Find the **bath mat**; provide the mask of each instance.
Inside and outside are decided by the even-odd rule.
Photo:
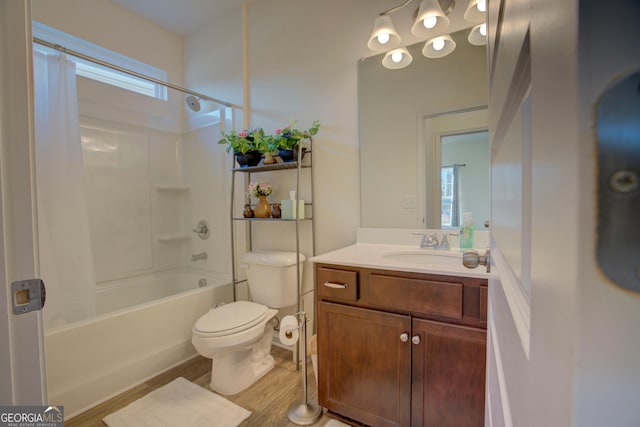
[[[326,427],[340,427],[344,426],[349,427],[349,425],[337,420],[333,419],[332,419],[326,423],[325,426]]]
[[[105,417],[103,421],[110,427],[144,427],[149,426],[158,427],[162,426],[173,427],[202,427],[206,426],[217,427],[234,427],[250,416],[251,412],[240,407],[226,399],[181,377],[151,392],[121,409]]]

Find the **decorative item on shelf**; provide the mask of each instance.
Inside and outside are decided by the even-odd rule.
[[[255,218],[269,218],[271,215],[271,207],[267,201],[267,197],[274,192],[275,188],[273,185],[266,183],[251,182],[248,187],[248,191],[249,195],[255,197],[259,199],[259,201],[255,208],[254,213]]]
[[[261,160],[262,156],[261,152],[256,150],[252,150],[245,153],[237,152],[234,153],[238,164],[241,168],[257,166]]]
[[[279,203],[273,203],[272,205],[271,212],[271,216],[274,218],[281,218],[281,204]]]
[[[282,208],[281,209],[283,219],[305,219],[304,204],[304,200],[297,199],[295,190],[289,191],[290,199],[286,199],[281,201]]]
[[[279,154],[284,163],[285,162],[298,161],[298,150],[301,140],[310,138],[318,133],[320,124],[317,119],[313,123],[311,128],[302,131],[295,128],[296,121],[292,121],[290,125],[284,128],[275,130],[275,134],[272,138],[276,143],[278,148]],[[300,154],[302,160],[306,151],[306,147],[302,147],[302,151]]]
[[[253,218],[254,216],[254,211],[251,207],[251,205],[247,203],[244,207],[243,216],[246,218]]]
[[[287,163],[289,162],[293,162],[298,160],[298,154],[299,144],[293,145],[293,149],[279,149],[278,151],[281,158],[283,162]],[[302,147],[301,160],[303,159],[307,150],[307,147]]]
[[[258,203],[255,208],[254,213],[254,217],[257,218],[269,218],[271,215],[271,208],[267,200],[266,196],[260,196],[259,199]]]
[[[240,166],[243,167],[256,166],[260,161],[262,153],[275,150],[274,142],[269,138],[265,138],[264,130],[261,128],[254,128],[238,132],[233,130],[226,134],[221,130],[222,137],[217,143],[227,145],[227,152],[233,151]]]
[[[277,161],[273,156],[273,154],[269,151],[268,151],[264,153],[264,159],[263,164],[268,165],[277,163]]]

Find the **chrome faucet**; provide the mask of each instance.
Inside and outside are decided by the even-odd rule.
[[[449,250],[450,246],[449,247],[448,237],[449,235],[454,236],[458,235],[454,233],[443,233],[440,242],[436,234],[429,234],[417,232],[413,234],[421,234],[423,237],[420,244],[421,249],[429,248],[436,249]]]
[[[421,242],[421,248],[436,248],[439,244],[437,236],[435,234],[431,234],[429,235],[425,234]]]
[[[201,253],[193,254],[192,254],[191,258],[191,262],[194,262],[200,260],[204,260],[208,259],[208,255],[207,252],[199,252]]]

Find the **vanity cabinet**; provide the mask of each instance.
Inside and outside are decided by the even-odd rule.
[[[486,279],[402,272],[321,264],[316,265],[319,403],[333,414],[371,426],[423,426],[446,427],[482,426],[484,422],[485,356],[486,346]]]

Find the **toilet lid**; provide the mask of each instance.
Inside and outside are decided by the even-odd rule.
[[[225,335],[249,328],[263,320],[268,308],[263,305],[247,301],[239,301],[227,304],[211,309],[197,320],[194,326],[194,331],[206,335]]]

